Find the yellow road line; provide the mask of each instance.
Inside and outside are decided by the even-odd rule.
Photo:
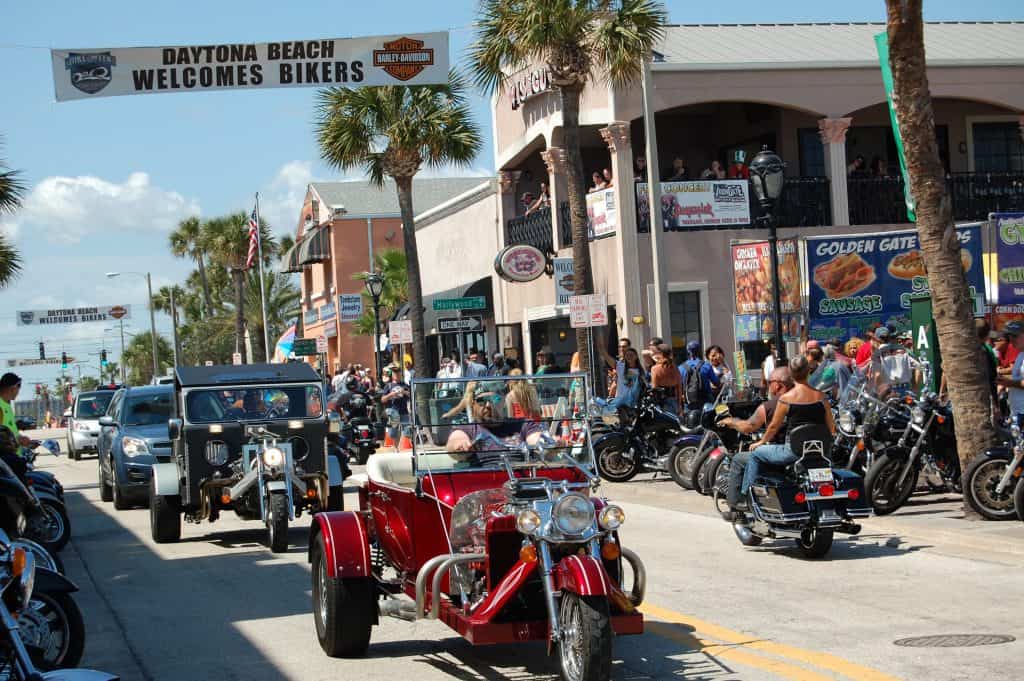
[[[813,651],[771,641],[761,640],[750,641],[750,636],[709,622],[650,604],[643,604],[640,609],[645,614],[666,622],[686,625],[707,636],[732,644],[741,644],[744,649],[750,649],[818,667],[860,681],[900,681],[898,678],[830,654]],[[766,669],[763,665],[755,664],[760,667]],[[714,654],[722,656],[719,652]]]
[[[742,650],[734,645],[714,643],[675,628],[674,625],[661,622],[646,622],[645,627],[646,631],[682,644],[692,650],[710,655],[717,659],[725,660],[757,668],[771,673],[779,677],[793,681],[834,681],[834,677],[822,675],[804,668]]]

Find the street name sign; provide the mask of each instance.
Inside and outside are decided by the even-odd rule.
[[[317,340],[314,338],[303,338],[301,339],[295,339],[293,344],[292,351],[295,356],[310,356],[318,354],[317,347]]]
[[[438,333],[444,333],[469,332],[476,332],[483,331],[484,325],[482,316],[468,316],[456,318],[443,318],[438,320]]]
[[[411,320],[398,320],[389,323],[388,331],[389,341],[393,345],[412,343],[413,339],[412,324]]]
[[[54,357],[52,358],[40,359],[36,358],[20,359],[8,359],[6,362],[8,368],[16,367],[50,365],[57,365],[61,363],[61,357]],[[68,357],[68,362],[70,363],[74,361],[73,357]]]
[[[473,297],[433,299],[433,311],[478,310],[486,309],[486,301],[484,296],[475,296]]]

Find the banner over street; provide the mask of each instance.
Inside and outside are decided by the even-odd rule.
[[[17,319],[17,326],[51,325],[58,324],[72,324],[88,322],[102,322],[131,318],[131,305],[115,305],[111,306],[85,307],[57,309],[18,311],[16,315]]]
[[[448,82],[448,33],[434,33],[340,39],[326,39],[260,43],[213,44],[159,47],[75,49],[53,49],[51,53],[56,101],[62,101],[124,95],[240,89],[259,89],[285,87],[363,86],[444,84]]]

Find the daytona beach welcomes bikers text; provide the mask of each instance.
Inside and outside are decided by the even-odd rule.
[[[276,68],[279,85],[308,84],[358,83],[364,80],[363,61],[334,61],[334,42],[330,40],[249,44],[214,45],[165,48],[160,51],[164,68],[136,69],[131,72],[135,91],[216,88],[263,85],[265,76],[264,67]],[[265,48],[265,54],[260,54],[260,48]],[[271,65],[260,62],[277,62]]]

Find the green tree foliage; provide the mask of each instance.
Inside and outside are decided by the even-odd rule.
[[[128,382],[132,385],[143,385],[151,383],[153,377],[151,335],[149,331],[136,334],[127,345],[121,360],[124,364],[128,373]],[[173,356],[170,342],[164,336],[157,334],[157,352],[158,364],[161,375],[172,365]]]
[[[381,326],[386,332],[386,323],[408,300],[408,275],[404,250],[395,248],[382,251],[375,255],[375,270],[384,276],[384,285],[380,301],[381,305],[380,314]],[[372,301],[364,286],[362,292],[364,314],[354,324],[353,329],[356,334],[366,336],[374,336]],[[353,280],[365,281],[366,273],[353,274]]]
[[[13,213],[20,205],[25,192],[25,187],[18,171],[8,169],[4,159],[0,156],[0,213]],[[7,235],[0,234],[0,288],[4,288],[19,275],[22,268],[22,263],[20,255]]]

